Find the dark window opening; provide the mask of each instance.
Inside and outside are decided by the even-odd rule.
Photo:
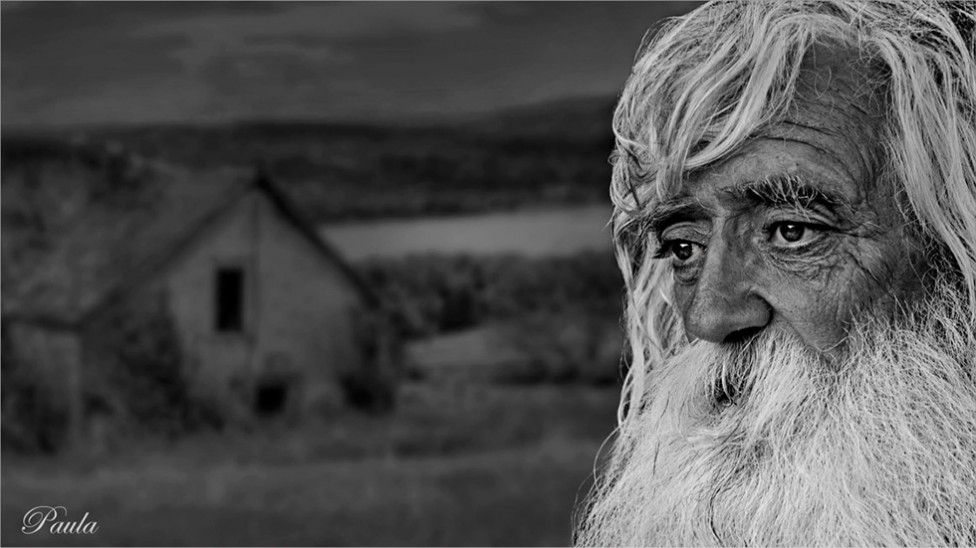
[[[284,382],[266,382],[259,385],[256,390],[254,407],[257,415],[261,417],[271,417],[282,413],[285,409],[287,401],[288,391],[288,385]]]
[[[216,273],[216,282],[215,327],[218,332],[243,332],[244,298],[244,272],[242,268],[236,267],[224,267],[218,269]]]

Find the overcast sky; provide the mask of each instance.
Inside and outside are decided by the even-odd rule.
[[[361,3],[233,2],[14,2],[2,1],[2,122],[4,126],[51,126],[96,123],[208,121],[289,118],[384,120],[456,116],[572,96],[613,95],[619,90],[646,29],[660,18],[682,13],[696,5],[684,3],[586,3],[375,2]]]

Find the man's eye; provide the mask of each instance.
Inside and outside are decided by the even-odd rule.
[[[672,240],[674,241],[665,242],[661,250],[661,256],[665,257],[669,255],[679,262],[684,262],[693,258],[696,252],[700,251],[701,246],[692,242],[683,240]]]
[[[800,247],[809,243],[815,239],[819,232],[818,228],[812,225],[794,222],[779,222],[771,225],[771,243],[780,247],[793,248]]]

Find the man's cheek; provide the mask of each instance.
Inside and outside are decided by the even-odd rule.
[[[843,343],[853,320],[861,314],[874,314],[889,300],[885,297],[890,294],[892,274],[890,260],[876,248],[861,249],[849,244],[836,246],[832,253],[805,264],[793,262],[790,269],[778,269],[770,274],[766,287],[768,298],[780,322],[786,323],[806,342],[821,352],[829,352]]]
[[[813,287],[823,287],[831,284],[831,279],[844,270],[845,265],[851,262],[851,253],[855,250],[849,237],[839,234],[826,234],[813,243],[800,249],[778,249],[768,245],[756,245],[756,253],[762,257],[763,275],[773,282],[782,282],[788,285],[800,284]]]
[[[805,254],[778,255],[753,249],[747,252],[749,256],[743,263],[749,265],[749,275],[752,280],[752,292],[768,304],[772,312],[771,320],[767,328],[789,332],[817,351],[828,352],[844,340],[848,323],[852,315],[851,303],[862,295],[870,275],[856,257],[852,247],[839,242],[829,247],[825,246],[817,253],[809,251]]]
[[[924,271],[915,269],[920,261],[915,251],[903,241],[893,236],[884,241],[874,242],[862,248],[852,259],[853,271],[845,299],[848,303],[849,316],[889,316],[897,312],[899,305],[911,301],[923,292],[922,279]]]

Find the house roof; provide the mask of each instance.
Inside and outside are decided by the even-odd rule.
[[[372,306],[379,306],[379,298],[371,286],[352,268],[339,251],[321,237],[313,224],[306,219],[284,191],[273,180],[266,172],[258,171],[250,180],[256,188],[266,193],[276,207],[311,244],[322,254],[339,268],[341,273],[350,281],[366,303]]]
[[[369,305],[377,302],[373,292],[337,252],[321,239],[284,194],[267,176],[240,169],[193,171],[153,163],[139,179],[105,199],[91,202],[56,234],[16,261],[9,260],[5,241],[2,314],[7,318],[40,321],[79,322],[111,297],[136,286],[166,265],[244,196],[253,191],[264,192],[283,215],[322,255],[335,264]]]

